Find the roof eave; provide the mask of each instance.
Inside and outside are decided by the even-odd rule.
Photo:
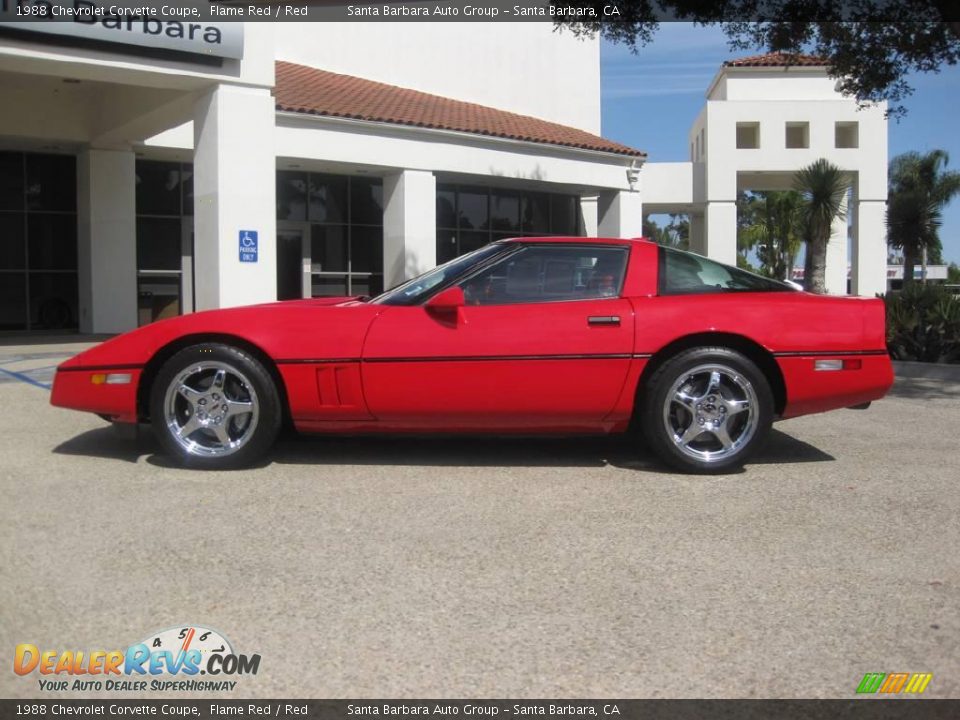
[[[829,75],[829,67],[825,65],[742,65],[742,66],[722,64],[708,87],[705,97],[709,98],[723,75],[729,73],[736,74],[759,71],[773,73],[777,72],[781,73],[792,71],[820,72],[825,75]]]
[[[479,140],[494,143],[530,147],[547,148],[566,153],[616,159],[640,166],[647,161],[648,153],[639,150],[632,154],[594,149],[541,141],[525,140],[481,133],[438,128],[384,121],[378,121],[338,116],[313,112],[306,112],[277,108],[277,116],[337,124],[349,124],[355,126],[375,128],[387,128],[413,134],[428,134],[434,136],[438,135]]]

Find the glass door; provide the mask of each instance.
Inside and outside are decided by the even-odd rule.
[[[304,223],[292,223],[280,222],[277,231],[277,300],[288,300],[309,297],[311,292],[310,283],[309,226]]]

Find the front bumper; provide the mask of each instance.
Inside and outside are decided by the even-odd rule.
[[[137,390],[142,372],[142,368],[99,368],[71,367],[65,368],[61,366],[56,372],[51,395],[51,404],[58,407],[91,412],[109,417],[111,421],[125,423],[137,423]]]

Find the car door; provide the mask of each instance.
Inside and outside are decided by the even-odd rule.
[[[363,387],[368,406],[375,417],[387,423],[434,430],[493,429],[558,429],[583,430],[596,428],[613,407],[623,387],[633,351],[634,316],[631,304],[619,296],[629,252],[625,246],[532,243],[460,283],[466,303],[452,312],[437,312],[428,306],[388,306],[372,324],[363,348]]]

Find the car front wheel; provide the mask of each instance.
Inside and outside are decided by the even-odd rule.
[[[153,385],[151,397],[151,420],[154,431],[163,448],[184,466],[204,469],[225,469],[246,466],[260,459],[274,442],[281,424],[281,405],[275,384],[269,373],[257,359],[235,347],[214,343],[191,346],[177,353],[163,365]]]
[[[687,350],[670,359],[654,373],[646,387],[642,403],[641,428],[651,448],[667,463],[683,471],[706,473],[726,471],[741,466],[765,439],[772,423],[773,399],[769,383],[764,375],[750,359],[729,348],[713,347]]]

